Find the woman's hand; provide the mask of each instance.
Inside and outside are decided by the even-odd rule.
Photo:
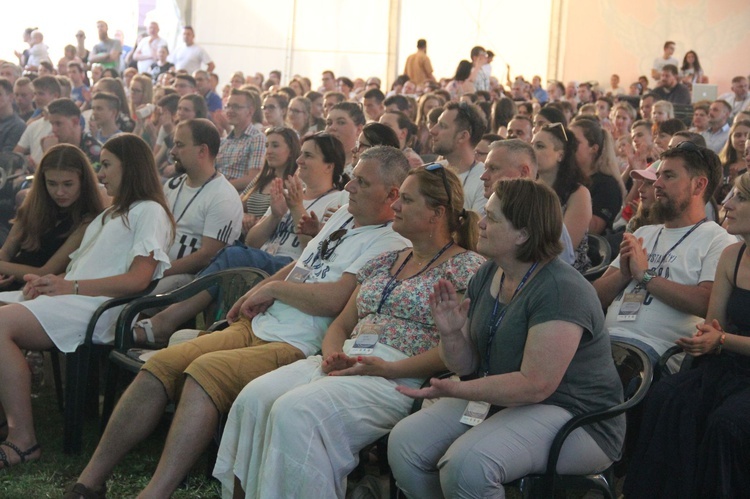
[[[329,371],[330,376],[377,376],[387,378],[391,378],[388,374],[388,367],[390,363],[378,357],[372,356],[359,356],[355,359],[350,359],[353,361],[350,367]]]
[[[459,334],[467,319],[470,302],[468,298],[460,302],[458,296],[451,282],[445,279],[440,279],[434,286],[434,290],[429,299],[429,303],[436,326],[441,336],[446,335]]]
[[[287,203],[285,199],[283,182],[281,178],[276,178],[271,181],[269,192],[271,198],[270,205],[271,212],[274,217],[280,219],[285,215],[288,209]]]
[[[460,383],[449,379],[432,378],[428,387],[416,389],[404,386],[397,386],[396,390],[409,397],[414,398],[432,399],[442,397],[457,397]]]
[[[696,325],[697,331],[692,337],[686,338],[681,338],[676,341],[677,345],[683,348],[685,352],[695,357],[714,351],[720,345],[721,337],[724,332],[718,321],[714,319],[711,324],[704,323]]]
[[[302,215],[297,225],[296,230],[298,234],[314,237],[318,234],[320,230],[322,225],[314,211],[311,211],[309,215]]]
[[[352,367],[357,363],[357,359],[348,356],[342,352],[335,352],[327,357],[321,364],[321,370],[326,374],[330,374],[336,372],[340,372]]]
[[[296,175],[290,176],[283,182],[286,189],[284,195],[287,205],[290,210],[297,208],[304,211],[304,206],[303,202],[304,198],[304,185],[301,179]]]
[[[74,283],[56,275],[50,274],[40,277],[33,274],[27,274],[23,276],[26,284],[23,290],[24,297],[28,300],[33,299],[40,295],[57,296],[70,294],[74,294]]]
[[[11,285],[15,280],[14,276],[2,275],[0,275],[0,288],[5,288]]]

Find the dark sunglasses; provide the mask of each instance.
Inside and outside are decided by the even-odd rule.
[[[321,260],[328,260],[332,256],[336,249],[341,243],[348,230],[343,228],[337,230],[333,232],[322,242],[321,247]]]

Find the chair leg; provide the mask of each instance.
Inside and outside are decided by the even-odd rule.
[[[64,413],[64,396],[62,380],[62,376],[59,356],[60,354],[57,348],[49,351],[52,367],[59,412]]]
[[[81,345],[76,352],[66,355],[66,378],[63,447],[63,452],[68,455],[81,453],[82,444],[84,411],[86,393],[86,384],[90,354],[90,348]]]

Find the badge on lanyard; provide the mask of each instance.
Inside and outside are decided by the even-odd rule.
[[[633,292],[624,294],[623,301],[617,316],[617,321],[623,322],[630,321],[635,321],[645,299],[646,294],[643,292],[637,292]]]
[[[286,281],[290,282],[299,283],[305,283],[311,272],[310,268],[300,267],[295,266],[292,270],[287,276]]]
[[[352,347],[349,351],[349,355],[371,355],[374,351],[383,330],[383,326],[373,324],[369,324],[362,327]]]
[[[268,245],[264,251],[269,254],[273,256],[275,256],[278,251],[280,247],[280,244],[277,237],[277,240],[276,240]]]
[[[476,426],[485,420],[490,410],[491,404],[479,401],[469,401],[460,420],[461,423],[471,426]]]

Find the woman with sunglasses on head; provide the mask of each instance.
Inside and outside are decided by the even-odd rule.
[[[448,370],[471,380],[431,379],[428,388],[397,387],[398,391],[415,398],[440,398],[434,404],[415,413],[398,423],[389,436],[388,458],[398,486],[409,497],[504,497],[503,484],[545,470],[550,446],[558,430],[575,415],[611,408],[622,401],[621,385],[615,369],[601,305],[591,284],[558,257],[561,250],[562,215],[557,197],[550,187],[530,179],[510,179],[497,182],[486,206],[486,216],[481,220],[478,251],[488,258],[469,284],[465,299],[459,296],[451,283],[442,279],[435,287],[429,303],[440,336],[439,353]],[[620,456],[625,426],[623,416],[574,430],[564,444],[557,471],[564,474],[587,474],[604,469]]]
[[[437,350],[437,331],[428,308],[428,297],[433,286],[445,278],[459,290],[465,289],[472,274],[478,269],[483,259],[471,251],[476,241],[476,213],[463,211],[463,187],[455,174],[436,163],[430,167],[413,169],[401,187],[399,198],[393,205],[395,216],[393,229],[411,241],[413,248],[383,254],[370,261],[358,274],[358,286],[344,310],[330,326],[323,341],[322,354],[289,365],[254,380],[241,392],[230,411],[214,473],[222,482],[225,496],[243,497],[345,497],[347,475],[356,467],[360,450],[387,433],[396,422],[408,414],[413,401],[394,390],[398,386],[418,387],[425,378],[443,369]]]
[[[694,368],[664,378],[651,388],[644,406],[643,419],[635,452],[630,460],[624,491],[628,497],[649,498],[677,497],[682,498],[745,497],[750,489],[750,420],[747,415],[750,410],[750,259],[746,246],[750,238],[750,175],[746,173],[735,179],[735,195],[725,203],[728,233],[739,237],[743,241],[725,248],[718,262],[705,321],[692,336],[679,339],[677,343],[686,353],[695,357]]]
[[[532,145],[537,156],[539,180],[554,189],[558,197],[563,211],[563,222],[569,233],[576,255],[574,266],[579,272],[584,272],[592,265],[587,255],[588,249],[587,235],[593,214],[591,195],[585,185],[587,178],[575,160],[577,141],[575,135],[558,123],[545,125],[533,136]]]
[[[272,275],[300,256],[311,237],[298,232],[296,228],[303,216],[321,218],[328,207],[339,207],[340,192],[349,178],[343,174],[344,162],[344,153],[342,144],[328,133],[320,133],[304,139],[296,161],[298,167],[296,175],[277,176],[268,182],[270,203],[265,213],[247,233],[243,244],[239,243],[221,249],[207,267],[197,274],[196,278],[212,274],[222,270],[240,267],[256,267]],[[136,343],[162,346],[168,342],[170,335],[189,319],[208,306],[215,298],[216,290],[202,292],[184,301],[171,306],[149,319],[138,321],[132,329]],[[274,140],[290,138],[290,133],[296,140],[296,134],[291,128],[270,130],[268,153],[275,154]]]
[[[113,199],[112,205],[88,225],[79,249],[71,254],[71,262],[65,274],[25,275],[26,285],[22,292],[0,293],[0,302],[14,302],[0,308],[0,402],[8,427],[7,441],[0,443],[0,464],[7,467],[39,458],[41,453],[34,432],[30,393],[30,378],[22,349],[44,350],[56,347],[63,352],[73,352],[81,344],[91,316],[100,305],[112,297],[123,296],[143,291],[153,279],[160,277],[169,266],[168,250],[174,234],[174,220],[169,212],[150,148],[142,139],[130,134],[123,134],[106,141],[101,152],[100,179]],[[116,309],[100,319],[94,332],[93,341],[100,344],[112,343],[114,336],[113,326],[118,314]]]

